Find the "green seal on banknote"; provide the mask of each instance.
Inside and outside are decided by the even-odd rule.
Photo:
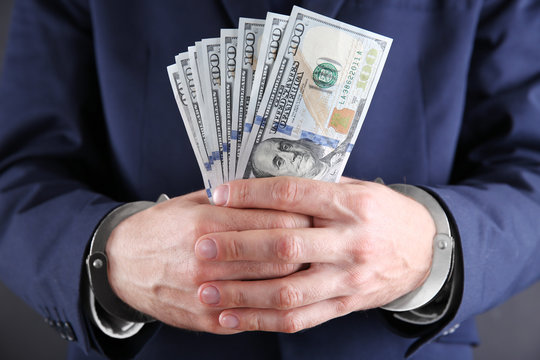
[[[313,79],[316,85],[321,88],[328,88],[334,85],[338,78],[338,71],[335,66],[329,63],[321,63],[314,69],[313,74]]]

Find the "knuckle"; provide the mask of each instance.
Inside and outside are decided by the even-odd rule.
[[[227,242],[227,252],[226,256],[231,259],[240,259],[241,257],[244,253],[244,245],[242,242],[235,239],[231,239],[233,240]]]
[[[156,284],[152,286],[151,290],[152,296],[162,302],[166,302],[166,300],[170,298],[171,294],[169,288],[160,284]]]
[[[369,234],[362,234],[361,238],[357,241],[351,241],[346,247],[349,262],[353,265],[366,264],[373,263],[373,259],[377,258],[381,256],[380,254],[386,252],[388,249],[385,248],[389,245],[383,243],[377,235]]]
[[[356,210],[357,214],[361,216],[364,221],[369,221],[375,216],[379,213],[378,208],[377,202],[378,203],[376,195],[369,191],[362,191],[358,196],[354,196],[354,203]],[[352,199],[349,200],[352,201]]]
[[[351,262],[355,264],[365,263],[365,256],[364,251],[361,247],[357,246],[350,248],[350,254]]]
[[[288,284],[279,289],[278,294],[277,301],[277,305],[279,309],[291,309],[299,306],[302,304],[303,296],[301,292],[296,288],[292,285]]]
[[[231,305],[234,307],[239,307],[246,306],[247,302],[247,298],[245,292],[240,290],[233,293],[231,297]]]
[[[347,207],[346,205],[349,200],[348,196],[347,198],[347,193],[342,191],[331,191],[333,192],[328,192],[325,197],[326,201],[322,203],[324,206],[328,208],[332,207],[332,208],[336,207],[340,208],[343,207]]]
[[[236,194],[236,198],[239,203],[241,204],[245,204],[249,203],[251,198],[251,194],[249,190],[248,182],[239,182],[238,184],[238,188],[236,192],[231,191],[232,194]]]
[[[304,323],[302,319],[296,314],[293,312],[287,312],[284,317],[283,322],[283,332],[288,333],[295,333],[304,329]]]
[[[271,195],[272,193],[273,200],[282,205],[286,205],[294,203],[301,200],[301,192],[297,182],[291,178],[281,178],[276,181],[273,185]]]
[[[298,235],[294,234],[287,233],[282,236],[276,241],[276,247],[275,251],[277,258],[285,262],[289,262],[290,263],[301,258],[302,254],[302,239]]]
[[[245,325],[248,331],[254,331],[261,330],[263,329],[263,325],[262,320],[259,313],[258,312],[254,312],[247,316],[246,320]]]
[[[339,316],[347,314],[350,312],[349,308],[350,310],[349,302],[345,299],[341,298],[337,298],[339,299],[336,299],[335,307],[335,311]]]

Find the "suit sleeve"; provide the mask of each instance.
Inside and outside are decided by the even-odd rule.
[[[106,127],[102,110],[92,43],[91,18],[84,4],[74,1],[28,0],[16,2],[0,87],[0,278],[13,291],[45,318],[61,325],[59,330],[71,341],[76,341],[86,351],[95,346],[88,323],[81,309],[81,279],[85,252],[95,227],[109,211],[129,199],[122,190],[114,173],[115,161],[108,146]]]
[[[540,278],[540,156],[540,48],[537,37],[540,32],[540,7],[538,3],[525,0],[511,1],[485,0],[479,18],[469,70],[465,110],[451,178],[448,185],[425,187],[440,203],[446,211],[456,238],[455,261],[451,277],[438,297],[424,309],[427,314],[442,314],[441,319],[428,326],[400,321],[392,312],[383,314],[395,331],[404,336],[419,336],[418,340],[409,348],[406,355],[410,355],[437,336],[452,333],[462,323],[498,305],[535,282]]]
[[[540,47],[537,42],[540,31],[540,5],[535,1],[503,1],[487,0],[480,16],[470,67],[466,107],[452,178],[450,185],[430,187],[430,191],[438,197],[453,219],[454,227],[458,231],[463,264],[457,270],[463,272],[462,295],[456,297],[460,302],[444,327],[447,331],[464,321],[497,305],[537,281],[540,276],[540,220]],[[439,328],[426,336],[431,337],[443,329]]]

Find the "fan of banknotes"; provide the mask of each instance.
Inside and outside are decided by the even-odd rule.
[[[238,29],[222,29],[219,37],[201,40],[175,57],[176,62],[167,68],[170,80],[180,113],[200,168],[208,196],[212,201],[212,192],[218,185],[236,179],[255,177],[296,176],[335,182],[339,180],[364,120],[391,46],[392,39],[295,6],[290,16],[268,12],[266,19],[240,18]]]

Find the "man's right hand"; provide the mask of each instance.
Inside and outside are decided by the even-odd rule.
[[[198,287],[205,282],[219,280],[245,280],[274,278],[288,275],[298,270],[301,265],[248,262],[210,262],[198,260],[194,253],[197,239],[208,233],[261,229],[311,227],[311,218],[307,216],[270,210],[235,209],[210,205],[203,190],[169,200],[131,216],[120,223],[109,237],[106,250],[109,262],[108,274],[111,287],[122,300],[134,308],[172,326],[193,330],[224,334],[239,332],[226,329],[219,325],[218,316],[222,309],[202,305],[198,296],[204,296],[211,300],[214,294],[197,294]],[[214,251],[210,248],[198,248],[197,251]]]

